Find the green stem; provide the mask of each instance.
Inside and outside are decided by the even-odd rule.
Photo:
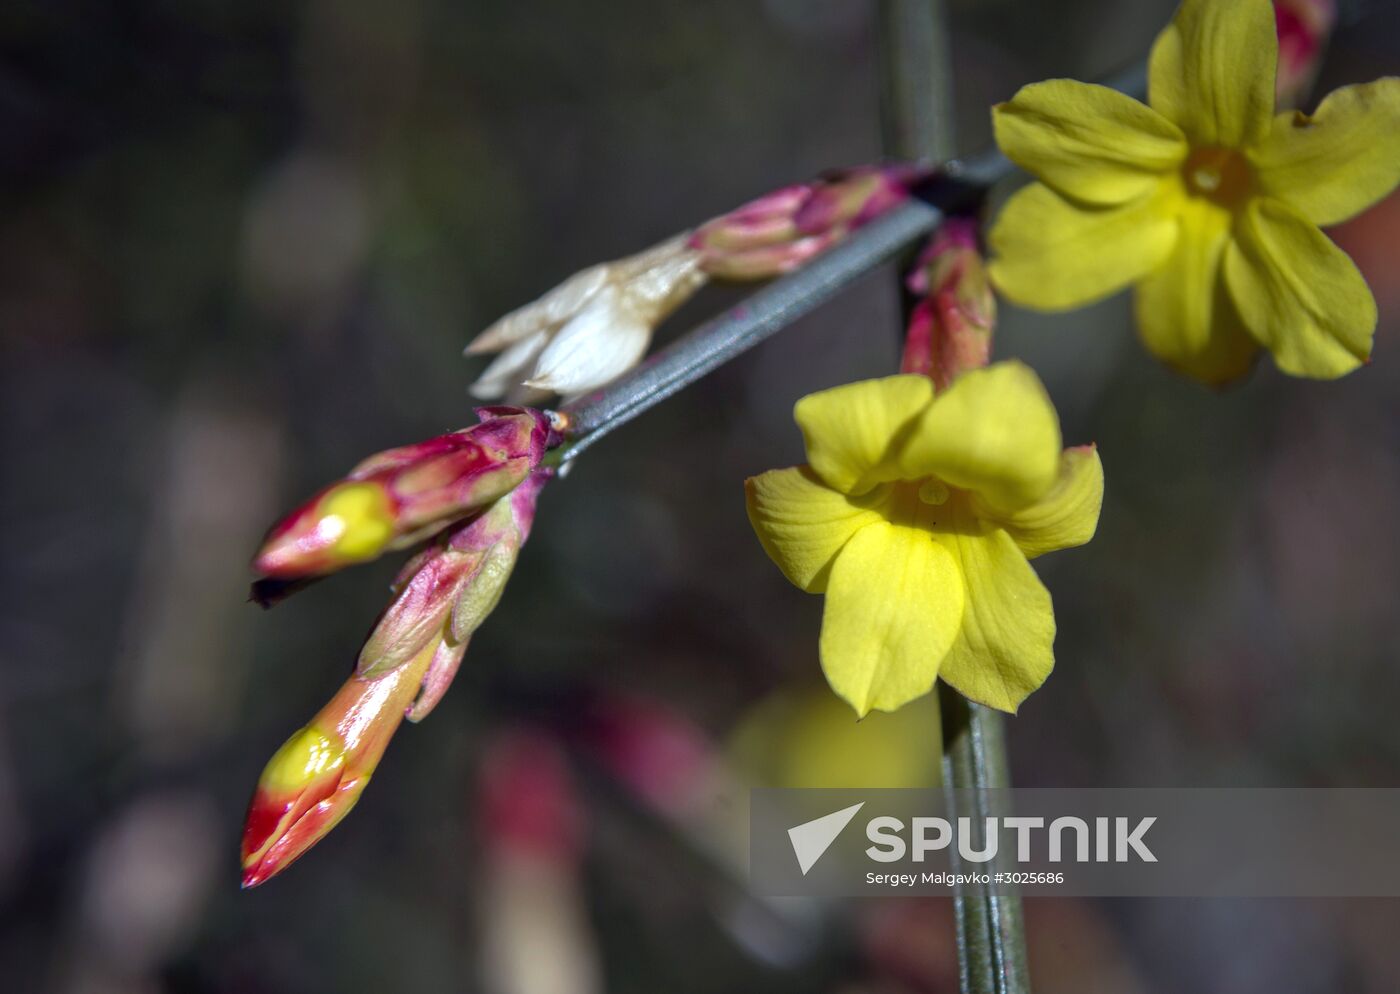
[[[886,154],[901,160],[941,163],[953,158],[955,145],[951,53],[942,0],[880,0],[878,31],[882,138]]]
[[[981,830],[988,817],[1004,818],[1009,812],[1002,810],[1000,789],[1011,786],[1005,740],[1005,720],[1001,713],[971,702],[948,688],[940,688],[944,743],[943,770],[951,816],[968,817],[976,830],[973,845],[982,846]],[[955,913],[959,951],[961,990],[966,994],[1026,994],[1030,991],[1021,900],[1017,893],[1001,893],[990,885],[967,885],[955,893]],[[966,868],[994,876],[1003,866],[1000,857],[990,865]],[[964,872],[954,853],[953,872]]]
[[[886,153],[900,159],[935,162],[953,158],[954,129],[951,58],[943,0],[880,0],[880,30],[882,121]],[[986,886],[960,885],[953,896],[962,994],[1028,994],[1029,990],[1020,895],[1001,896]],[[951,814],[970,817],[973,826],[983,826],[993,804],[990,790],[1010,785],[1002,715],[970,702],[946,688],[939,688],[943,718],[943,769]],[[911,301],[905,296],[906,320]],[[955,855],[953,869],[960,869]],[[991,867],[973,869],[995,872]]]

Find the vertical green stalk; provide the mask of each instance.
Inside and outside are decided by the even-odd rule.
[[[955,159],[951,53],[943,0],[880,0],[878,30],[883,138],[886,154],[898,159],[939,162]],[[958,887],[954,899],[962,994],[1028,994],[1029,990],[1022,911],[1019,894],[999,895],[991,885]],[[952,814],[969,817],[973,826],[985,826],[985,818],[997,814],[993,790],[1009,786],[1004,720],[998,712],[973,704],[958,694],[940,688],[944,744],[943,773]],[[977,868],[994,875],[998,864]],[[953,870],[960,869],[955,855]]]
[[[984,828],[988,817],[1004,818],[1008,813],[999,802],[999,790],[1010,786],[1005,739],[1005,722],[1001,713],[970,702],[956,692],[940,688],[944,744],[943,771],[951,814],[969,818],[974,829],[972,843],[977,848],[984,846]],[[1030,988],[1020,894],[990,885],[968,885],[954,893],[960,970],[960,986],[964,994],[1028,994]],[[953,872],[980,872],[991,875],[1015,868],[1005,864],[1003,855],[980,867],[962,867],[956,853],[952,855]]]
[[[954,159],[955,149],[951,55],[943,0],[880,0],[878,31],[882,138],[886,154],[894,158],[935,164]]]

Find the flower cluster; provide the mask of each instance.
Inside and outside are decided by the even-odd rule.
[[[1039,179],[1010,198],[989,235],[992,261],[983,260],[976,219],[957,215],[943,223],[907,279],[913,306],[899,375],[840,386],[801,398],[793,414],[805,441],[807,464],[758,474],[746,484],[748,517],[766,553],[795,586],[825,597],[818,653],[829,684],[859,714],[893,710],[929,692],[938,679],[982,705],[1013,712],[1052,670],[1055,622],[1050,595],[1029,561],[1044,553],[1084,544],[1096,531],[1105,489],[1095,446],[1064,447],[1056,411],[1036,374],[1018,361],[989,362],[996,315],[993,285],[1014,302],[1049,310],[1069,310],[1133,285],[1137,326],[1148,349],[1177,370],[1213,384],[1239,377],[1265,349],[1284,373],[1323,378],[1339,377],[1369,359],[1376,305],[1356,266],[1320,229],[1360,212],[1400,183],[1400,78],[1336,90],[1311,114],[1275,112],[1306,88],[1335,15],[1333,0],[1185,0],[1151,52],[1147,105],[1107,88],[1062,79],[1032,84],[992,111],[996,140],[1008,157]],[[301,506],[270,533],[254,564],[268,583],[297,584],[392,550],[417,546],[342,690],[268,763],[251,804],[243,841],[244,885],[262,883],[310,848],[354,806],[402,719],[420,720],[436,706],[460,665],[469,642],[497,602],[531,528],[559,420],[528,407],[486,407],[476,426],[375,455]],[[642,359],[656,326],[710,279],[758,280],[790,272],[904,201],[929,173],[893,165],[846,170],[776,191],[634,256],[589,268],[488,328],[466,351],[498,354],[472,389],[487,398],[585,394],[614,380]]]
[[[381,551],[426,540],[430,543],[406,564],[392,587],[392,598],[362,649],[355,670],[339,692],[308,724],[289,739],[266,766],[250,804],[242,845],[244,886],[256,886],[283,869],[327,834],[354,806],[404,716],[418,722],[436,706],[457,672],[472,634],[494,609],[533,523],[539,493],[554,471],[539,464],[553,436],[548,418],[537,411],[515,408],[482,408],[478,426],[372,456],[341,481],[315,496],[273,530],[254,564],[265,575],[288,579],[320,574],[378,555]]]

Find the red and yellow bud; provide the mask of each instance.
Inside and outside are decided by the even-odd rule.
[[[245,887],[256,886],[287,866],[327,834],[354,805],[403,718],[418,722],[437,705],[458,670],[471,636],[495,606],[533,522],[539,492],[554,471],[537,468],[525,481],[470,521],[454,528],[409,562],[395,583],[395,596],[362,649],[355,674],[316,717],[282,746],[265,768],[248,811],[242,847]]]
[[[545,415],[529,408],[478,408],[479,425],[380,453],[362,462],[343,480],[322,491],[272,529],[254,561],[255,569],[265,577],[287,580],[329,573],[348,565],[373,559],[386,550],[408,546],[488,505],[515,489],[539,463],[550,440],[551,426]]]
[[[737,280],[765,279],[792,271],[852,232],[907,199],[910,187],[924,175],[905,166],[890,167],[862,167],[832,173],[812,182],[781,188],[702,225],[691,238],[690,245],[702,253],[701,268],[713,277]]]
[[[940,390],[946,387],[960,372],[987,365],[995,321],[995,300],[977,241],[975,220],[957,217],[944,223],[906,281],[909,291],[922,297],[911,314],[900,372],[929,375]]]
[[[287,741],[265,767],[249,807],[242,842],[243,887],[254,887],[280,872],[326,835],[353,808],[417,692],[434,653],[426,650],[408,664],[376,678],[352,677],[311,722]]]
[[[535,504],[553,469],[536,469],[524,482],[474,518],[448,532],[407,564],[395,585],[395,596],[362,649],[355,674],[307,726],[288,740],[267,764],[249,807],[242,848],[245,889],[260,884],[317,843],[351,811],[401,720],[420,721],[438,704],[457,672],[470,637],[495,607],[535,518]]]

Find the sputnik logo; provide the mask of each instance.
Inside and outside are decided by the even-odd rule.
[[[865,801],[856,804],[788,829],[788,834],[801,871],[804,877],[826,851],[863,806]]]

